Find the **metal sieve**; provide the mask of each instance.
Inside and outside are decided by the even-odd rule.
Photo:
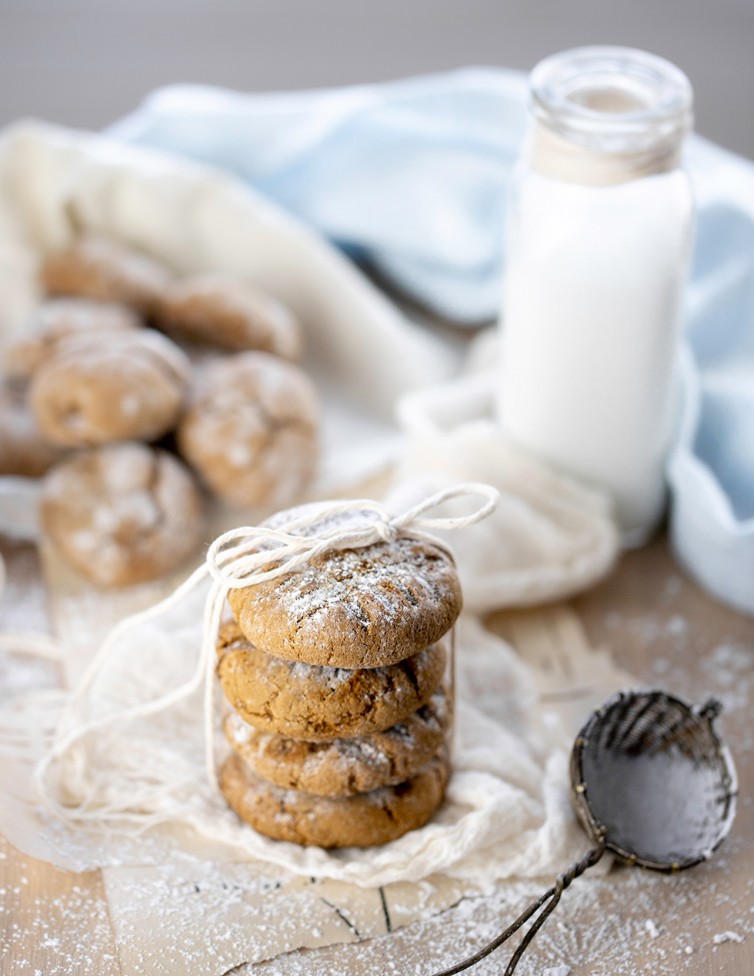
[[[498,948],[534,917],[505,969],[505,976],[512,974],[524,952],[559,901],[565,889],[609,850],[624,863],[671,873],[688,868],[709,858],[731,829],[736,807],[736,775],[730,753],[712,726],[722,706],[713,698],[698,708],[662,690],[620,692],[593,712],[579,733],[572,748],[570,768],[572,804],[594,846],[495,939],[471,957],[433,976],[452,976],[472,966]]]

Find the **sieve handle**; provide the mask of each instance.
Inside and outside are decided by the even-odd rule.
[[[472,956],[451,967],[435,973],[431,976],[453,976],[475,965],[498,948],[520,929],[529,919],[541,910],[517,947],[506,968],[504,976],[511,976],[522,956],[537,933],[557,905],[564,891],[574,880],[599,861],[605,852],[606,844],[604,829],[597,837],[597,845],[585,854],[583,858],[574,864],[565,872],[558,876],[554,884],[520,914],[511,925],[492,941]]]

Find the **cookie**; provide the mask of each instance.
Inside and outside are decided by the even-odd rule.
[[[325,848],[374,846],[386,843],[424,825],[440,806],[449,774],[449,762],[444,754],[437,756],[409,779],[399,784],[352,796],[338,798],[320,797],[275,786],[255,776],[237,754],[232,753],[221,766],[219,773],[220,788],[230,806],[240,818],[268,837],[305,846],[317,846]]]
[[[296,366],[264,353],[246,351],[209,365],[199,380],[194,398],[177,431],[177,443],[181,453],[216,495],[237,507],[260,509],[277,508],[294,500],[312,480],[317,461],[319,412],[317,393],[310,379]]]
[[[447,654],[441,644],[434,644],[392,666],[363,670],[321,667],[288,661],[259,651],[244,638],[234,620],[222,625],[219,636],[217,673],[226,698],[246,721],[258,729],[284,736],[318,741],[382,731],[405,719],[428,701],[444,675]]]
[[[149,316],[156,312],[173,277],[166,267],[156,260],[115,240],[94,235],[81,237],[63,250],[50,255],[44,261],[41,268],[41,284],[49,294],[85,297],[103,301],[124,303],[143,315]]]
[[[381,542],[357,549],[340,549],[313,559],[295,572],[245,588],[231,590],[227,599],[246,639],[260,649],[289,660],[349,669],[382,667],[399,662],[440,639],[453,625],[462,607],[461,587],[452,558],[442,549],[430,542],[401,537],[389,542]],[[318,505],[279,513],[264,524],[284,530],[285,524],[307,510],[316,513]],[[343,523],[368,523],[372,517],[367,510],[341,515]],[[320,519],[302,531],[310,534],[321,530],[325,523]]]
[[[42,362],[52,354],[61,340],[78,333],[87,332],[106,332],[115,330],[140,328],[143,323],[139,316],[132,310],[123,305],[78,298],[62,298],[43,303],[27,321],[21,334],[9,344],[6,350],[5,363],[7,374],[17,379],[28,379]]]
[[[152,440],[161,436],[173,427],[184,407],[191,366],[185,354],[166,337],[152,330],[141,329],[77,334],[60,341],[55,350],[34,372],[30,388],[30,404],[43,435],[53,443],[65,446],[88,446],[124,440]]]
[[[409,778],[436,755],[442,746],[448,726],[448,704],[445,692],[440,687],[429,701],[402,722],[384,731],[363,737],[340,738],[326,742],[315,742],[281,736],[259,731],[244,721],[238,713],[229,709],[223,721],[224,732],[229,743],[257,777],[283,788],[292,789],[319,796],[339,797],[352,795],[399,783]]]
[[[60,448],[50,444],[43,438],[33,415],[28,406],[24,392],[13,384],[5,383],[0,386],[0,475],[11,475],[35,478],[42,475],[61,459],[63,452]]]
[[[91,582],[104,587],[129,585],[162,576],[192,554],[200,541],[203,526],[201,499],[190,473],[171,455],[142,444],[124,443],[78,453],[60,464],[48,474],[43,489],[41,504],[41,519],[44,532],[67,562]]]
[[[158,320],[160,327],[182,338],[213,344],[234,351],[255,350],[269,353],[293,360],[301,357],[302,337],[300,325],[290,310],[266,292],[243,280],[220,274],[207,274],[174,281],[168,288],[160,306]]]

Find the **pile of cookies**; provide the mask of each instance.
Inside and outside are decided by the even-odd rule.
[[[425,541],[400,537],[392,541],[336,550],[313,558],[297,571],[229,593],[232,618],[222,626],[217,645],[217,672],[224,695],[223,729],[230,749],[219,770],[219,786],[232,809],[258,831],[274,839],[328,848],[379,845],[425,824],[440,805],[449,773],[448,739],[452,705],[451,656],[448,634],[461,610],[461,591],[453,561],[443,549]],[[308,506],[277,515],[266,524],[284,530],[287,521],[312,508]],[[303,534],[318,531],[316,521]],[[365,517],[351,512],[344,519]]]
[[[311,380],[293,361],[301,354],[302,330],[292,313],[277,300],[247,282],[219,273],[180,278],[159,262],[113,240],[83,236],[66,249],[45,258],[39,274],[46,299],[5,350],[5,376],[0,387],[0,474],[46,477],[41,510],[43,529],[65,560],[89,580],[103,586],[125,585],[161,576],[194,552],[203,532],[203,499],[200,488],[236,507],[266,512],[297,500],[313,477],[317,458],[319,413],[318,398]]]

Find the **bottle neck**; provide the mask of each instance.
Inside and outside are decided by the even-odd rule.
[[[531,167],[537,172],[550,178],[566,182],[599,187],[615,185],[671,171],[680,165],[681,143],[679,139],[665,141],[638,149],[619,152],[603,153],[567,139],[555,132],[538,119],[531,126],[529,137],[528,157]]]
[[[669,171],[678,166],[682,141],[692,122],[692,91],[686,76],[669,62],[644,52],[626,48],[591,47],[577,49],[552,56],[539,64],[531,74],[531,99],[532,119],[529,148],[531,164],[535,170],[556,179],[593,186],[611,185]]]

